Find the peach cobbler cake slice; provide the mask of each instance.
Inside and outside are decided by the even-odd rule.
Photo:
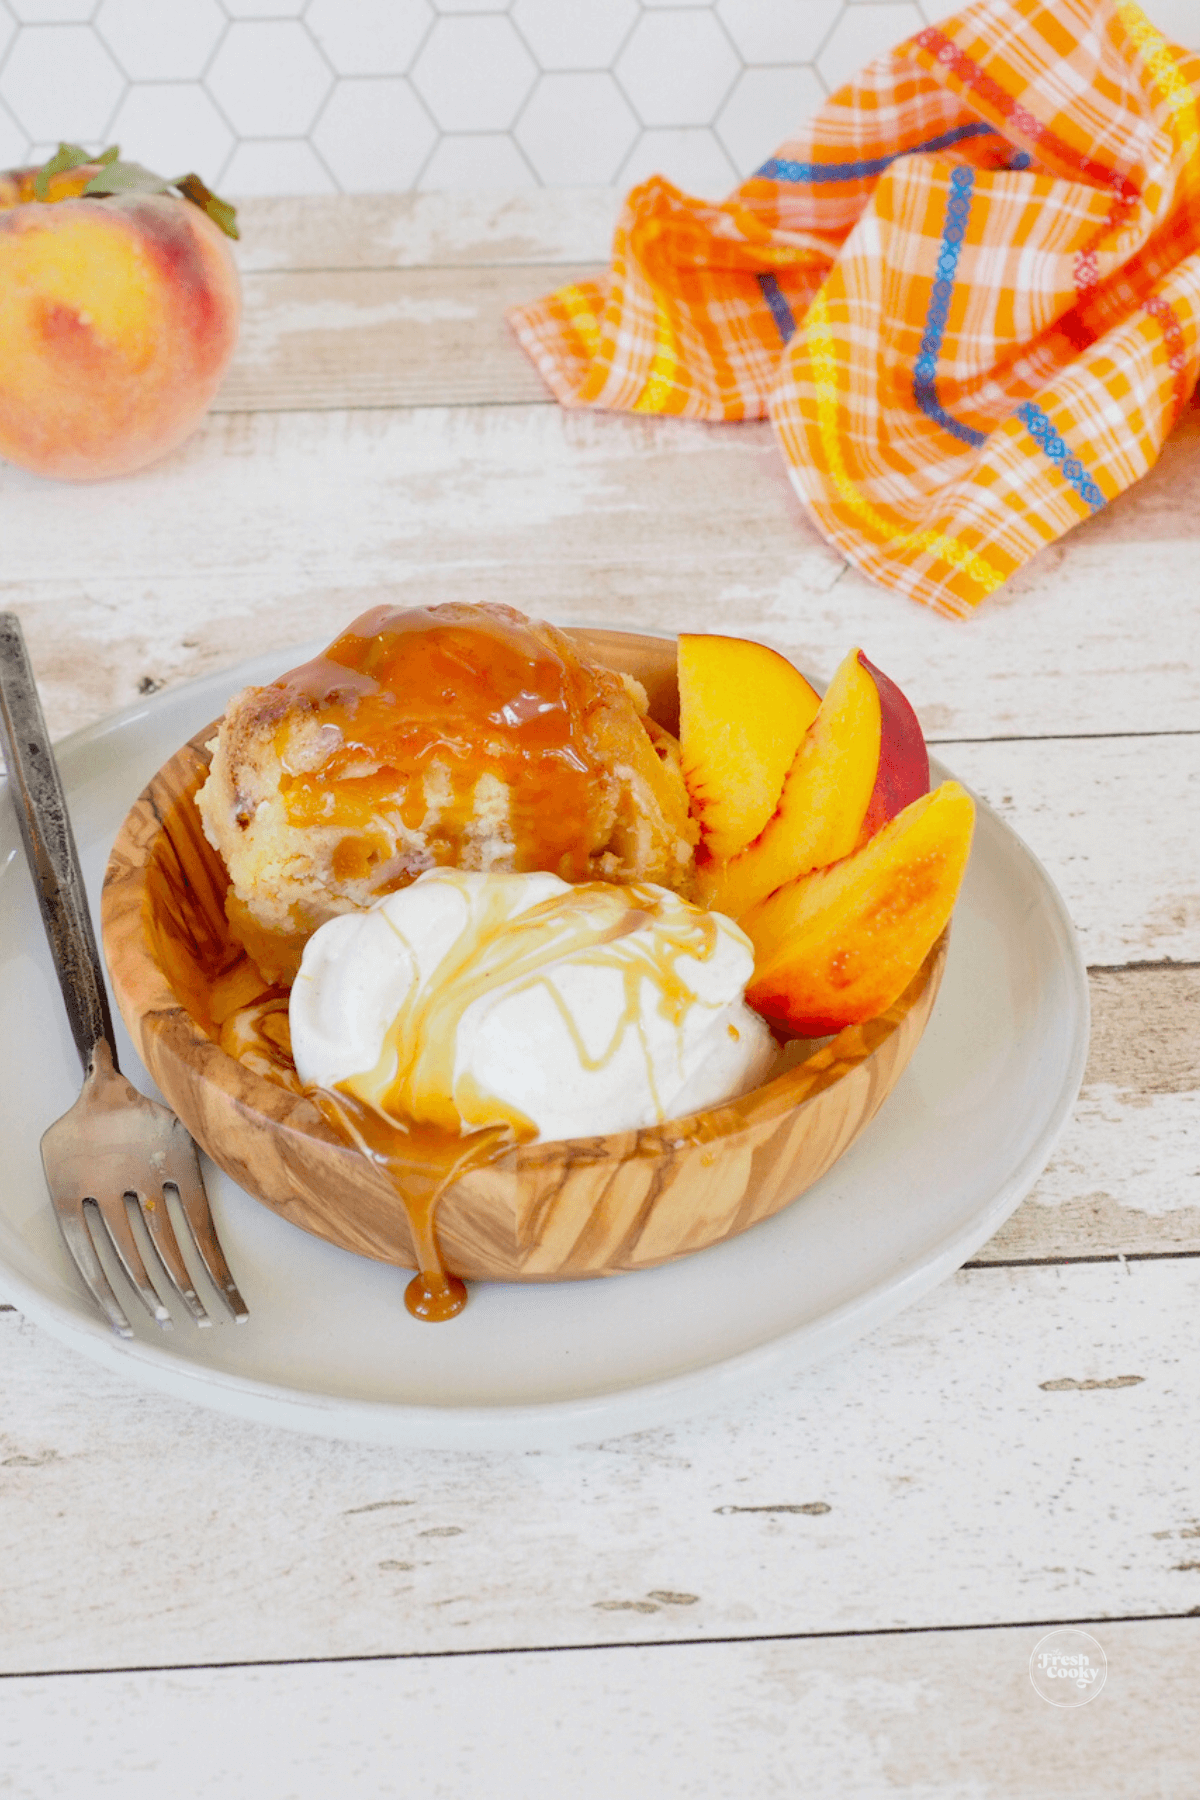
[[[327,918],[367,906],[434,867],[507,872],[549,871],[569,881],[650,882],[690,893],[698,826],[691,820],[676,740],[650,719],[639,683],[581,658],[565,634],[502,605],[453,603],[429,608],[378,607],[362,615],[315,660],[231,701],[215,742],[210,773],[197,798],[206,835],[225,863],[232,882],[227,908],[233,930],[269,981],[290,981],[307,938]]]

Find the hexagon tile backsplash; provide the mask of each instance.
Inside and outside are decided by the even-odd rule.
[[[718,197],[759,164],[823,98],[869,58],[953,9],[943,0],[140,0],[0,0],[0,168],[42,158],[64,137],[95,147],[116,140],[127,155],[169,176],[192,169],[230,195],[631,184],[659,171],[693,193]],[[1146,12],[1176,41],[1200,50],[1200,0],[1146,0]]]

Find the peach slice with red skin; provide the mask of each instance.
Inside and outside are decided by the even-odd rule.
[[[714,858],[727,861],[758,837],[777,807],[784,779],[821,704],[819,695],[787,659],[761,643],[716,635],[680,634],[677,653],[682,771],[706,851]]]
[[[958,783],[950,781],[909,804],[862,848],[836,864],[796,878],[751,909],[739,921],[755,947],[755,971],[745,997],[773,1025],[794,1036],[819,1037],[879,1015],[902,994],[950,918],[967,862],[974,823],[974,802]]]
[[[928,757],[916,715],[896,684],[870,663],[859,649],[852,649],[840,665],[784,780],[777,808],[757,838],[728,862],[702,858],[698,868],[699,895],[704,905],[737,918],[786,882],[845,858],[913,800],[929,790]]]
[[[881,713],[880,743],[875,782],[860,828],[858,844],[864,844],[911,803],[929,791],[929,763],[927,750],[919,722],[911,705],[899,686],[868,660],[860,649],[856,652],[859,663],[875,682]]]

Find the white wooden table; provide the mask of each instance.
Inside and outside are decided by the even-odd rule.
[[[555,1455],[400,1453],[268,1431],[160,1397],[91,1366],[8,1308],[1,1313],[0,1488],[0,1795],[313,1796],[321,1795],[658,1796],[1184,1797],[1200,1792],[1200,805],[1200,409],[1186,414],[1155,473],[956,626],[869,584],[822,541],[793,498],[768,428],[561,413],[506,333],[501,310],[603,260],[615,197],[551,192],[504,202],[421,197],[254,202],[243,209],[247,318],[240,357],[203,431],[162,466],[117,483],[70,489],[0,469],[0,602],[21,614],[56,736],[164,686],[339,627],[387,588],[414,601],[499,598],[555,620],[744,631],[826,674],[855,641],[905,686],[940,756],[1015,823],[1066,895],[1092,972],[1094,1046],[1078,1113],[1033,1194],[972,1264],[889,1326],[740,1411]],[[1086,1621],[1110,1660],[1104,1693],[1081,1709],[1051,1708],[1030,1687],[1027,1658],[1046,1628]]]

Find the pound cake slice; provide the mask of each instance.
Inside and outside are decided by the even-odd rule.
[[[377,607],[356,620],[321,656],[263,688],[248,688],[231,701],[212,749],[211,772],[196,798],[204,829],[232,878],[227,906],[231,927],[269,982],[291,981],[307,938],[326,918],[363,907],[434,866],[519,872],[545,869],[569,881],[652,882],[689,894],[698,829],[690,817],[676,741],[649,719],[639,683],[581,658],[565,635],[506,606],[454,603],[430,608]]]

